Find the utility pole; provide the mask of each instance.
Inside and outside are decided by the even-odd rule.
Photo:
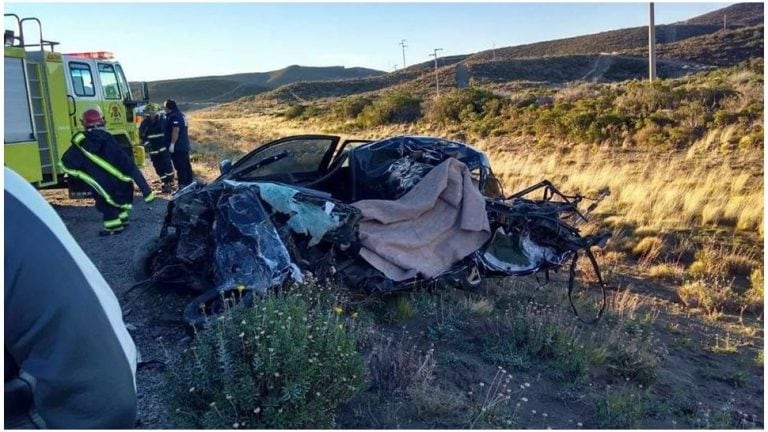
[[[727,14],[724,14],[723,17],[723,29],[724,31],[727,30]]]
[[[654,8],[654,4],[655,3],[651,2],[649,12],[650,12],[649,35],[649,81],[653,81],[656,77],[656,62],[655,39],[655,25]]]
[[[402,47],[403,67],[404,68],[406,67],[405,50],[405,48],[408,46],[405,44],[406,40],[404,38],[400,43],[399,45]]]
[[[438,64],[438,51],[442,51],[444,49],[440,48],[435,48],[437,49],[434,49],[432,54],[429,54],[429,56],[433,56],[435,60],[435,68],[436,90],[436,95],[438,99],[440,95],[439,92],[439,85]]]
[[[496,61],[495,44],[495,40],[493,43],[493,51],[492,49],[493,57],[493,61]]]

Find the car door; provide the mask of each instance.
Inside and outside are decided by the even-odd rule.
[[[333,156],[337,151],[340,139],[338,136],[324,135],[302,135],[283,138],[269,143],[244,156],[233,165],[231,170],[224,178],[242,181],[277,181],[289,184],[300,185],[307,184],[319,178],[328,170]]]

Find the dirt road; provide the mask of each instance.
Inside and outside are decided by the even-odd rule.
[[[162,373],[166,357],[163,346],[170,351],[176,350],[179,341],[188,336],[181,320],[182,309],[190,297],[177,293],[164,293],[156,290],[140,288],[128,292],[134,284],[132,264],[134,253],[144,245],[147,240],[159,233],[168,202],[169,195],[161,195],[151,204],[145,204],[140,196],[136,196],[130,224],[123,234],[112,237],[99,237],[98,232],[101,228],[101,216],[93,207],[89,200],[68,200],[66,190],[41,191],[45,197],[54,207],[74,237],[102,274],[115,292],[123,309],[125,322],[142,357],[137,374],[138,406],[138,428],[172,428],[160,402],[159,389],[163,379]]]

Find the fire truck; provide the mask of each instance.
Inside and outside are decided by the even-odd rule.
[[[77,182],[68,182],[59,166],[60,158],[69,147],[72,135],[83,128],[79,121],[84,111],[99,107],[106,120],[106,128],[126,151],[132,153],[138,165],[143,166],[144,150],[140,143],[135,122],[137,105],[148,101],[146,82],[142,87],[142,100],[135,100],[121,66],[111,53],[102,51],[63,54],[56,51],[57,42],[44,40],[41,21],[35,17],[21,18],[15,14],[4,13],[6,23],[13,21],[15,29],[6,29],[4,35],[4,86],[4,163],[39,188],[70,186],[70,196],[84,196],[82,190],[78,193],[73,186]]]

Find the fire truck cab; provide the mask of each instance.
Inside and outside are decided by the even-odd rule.
[[[20,18],[14,14],[5,14],[5,20],[15,20],[15,29],[5,30],[4,70],[5,74],[4,154],[6,166],[10,167],[38,187],[55,187],[67,184],[59,165],[60,158],[70,145],[72,135],[83,128],[79,120],[85,110],[99,107],[106,120],[106,128],[126,150],[132,153],[138,165],[143,165],[144,149],[140,144],[135,122],[135,109],[140,101],[135,99],[121,66],[108,51],[63,54],[55,51],[58,42],[44,40],[40,21],[36,18]],[[25,32],[30,23],[37,23],[37,41],[30,41]],[[143,99],[148,100],[145,84]]]

